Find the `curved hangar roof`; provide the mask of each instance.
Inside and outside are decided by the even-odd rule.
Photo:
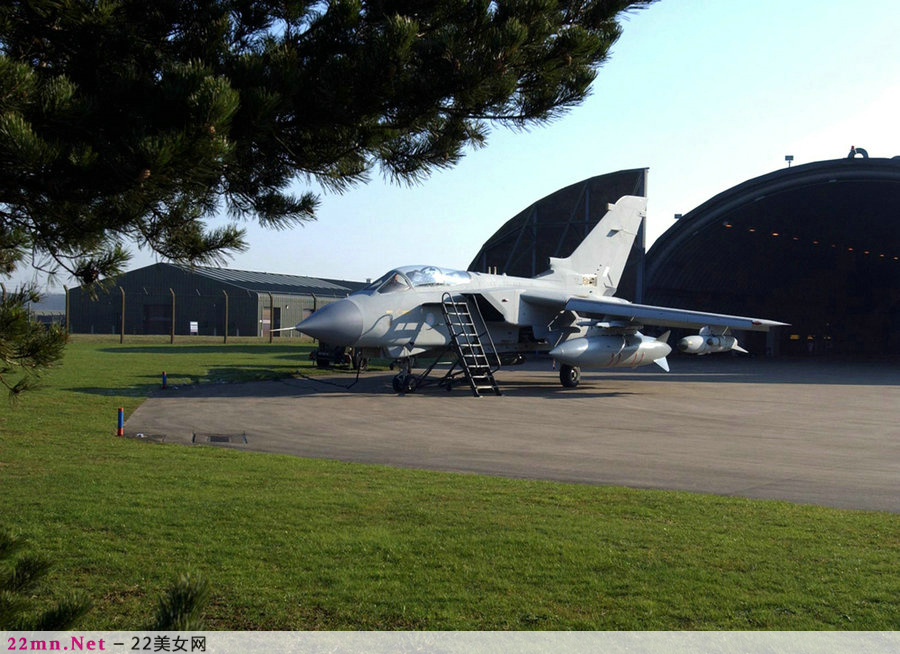
[[[548,257],[568,257],[587,234],[607,212],[607,205],[626,195],[646,196],[647,169],[640,168],[614,172],[589,178],[558,190],[534,203],[509,220],[489,238],[470,264],[467,270],[475,272],[489,272],[493,270],[513,276],[532,277],[548,269]],[[634,247],[642,246],[639,241]]]
[[[900,354],[900,225],[900,158],[888,159],[847,159],[819,162],[788,168],[747,181],[715,196],[686,215],[656,241],[646,256],[646,301],[690,308],[761,316],[791,323],[769,346],[784,353],[857,352]]]

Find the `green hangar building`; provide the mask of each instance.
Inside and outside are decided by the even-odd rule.
[[[269,336],[269,330],[292,326],[324,304],[346,296],[362,287],[362,283],[280,274],[159,263],[122,274],[96,293],[94,297],[82,287],[69,290],[69,331],[73,333],[144,334],[213,335],[244,336]]]

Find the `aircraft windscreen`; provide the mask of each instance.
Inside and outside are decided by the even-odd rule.
[[[399,270],[392,270],[368,285],[361,291],[375,291],[381,294],[410,289],[410,283]]]
[[[471,277],[470,273],[463,271],[445,269],[433,266],[412,266],[399,269],[409,280],[413,287],[430,286],[453,285],[461,284],[470,281]]]

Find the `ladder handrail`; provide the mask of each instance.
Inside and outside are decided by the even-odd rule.
[[[496,366],[492,366],[488,361],[488,366],[494,368],[494,371],[498,370],[502,365],[494,342],[484,319],[476,298],[474,304],[482,330],[479,334],[479,328],[473,319],[471,323],[475,331],[475,335],[480,339],[482,336],[486,336],[490,347],[490,352],[493,356],[496,362]],[[471,306],[466,295],[454,296],[448,292],[445,292],[442,297],[442,303],[445,306],[452,306],[455,317],[459,320],[461,315],[457,306],[459,304],[466,306],[468,316],[472,318]],[[480,340],[473,343],[469,334],[464,330],[459,334],[453,333],[453,326],[448,323],[448,330],[450,330],[452,335],[465,337],[467,345],[471,348],[478,345],[485,352],[484,356],[487,361],[488,358],[486,349]]]
[[[475,308],[478,314],[479,320],[484,330],[484,333],[487,337],[488,342],[490,345],[490,349],[493,354],[496,361],[496,368],[493,370],[498,370],[501,366],[501,364],[497,350],[485,321],[479,305],[477,299],[473,297]],[[478,337],[481,337],[480,333]]]
[[[468,296],[461,294],[455,297],[446,291],[442,296],[441,302],[451,342],[455,347],[460,365],[475,396],[479,396],[481,390],[493,390],[497,395],[501,394],[492,373],[501,367],[499,355],[476,300],[476,311],[472,312]],[[496,367],[492,366],[485,347],[481,340],[481,335],[486,335],[493,355],[497,363]],[[476,312],[483,332],[479,334],[479,327],[474,316]],[[489,381],[491,385],[486,385],[483,380]]]

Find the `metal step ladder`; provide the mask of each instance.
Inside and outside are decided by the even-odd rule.
[[[480,397],[482,393],[490,392],[496,395],[502,395],[493,374],[500,366],[499,358],[476,301],[470,299],[463,295],[453,296],[446,292],[442,298],[442,307],[452,346],[456,352],[459,364],[469,384],[474,396]],[[486,337],[489,348],[485,349],[482,336]]]

